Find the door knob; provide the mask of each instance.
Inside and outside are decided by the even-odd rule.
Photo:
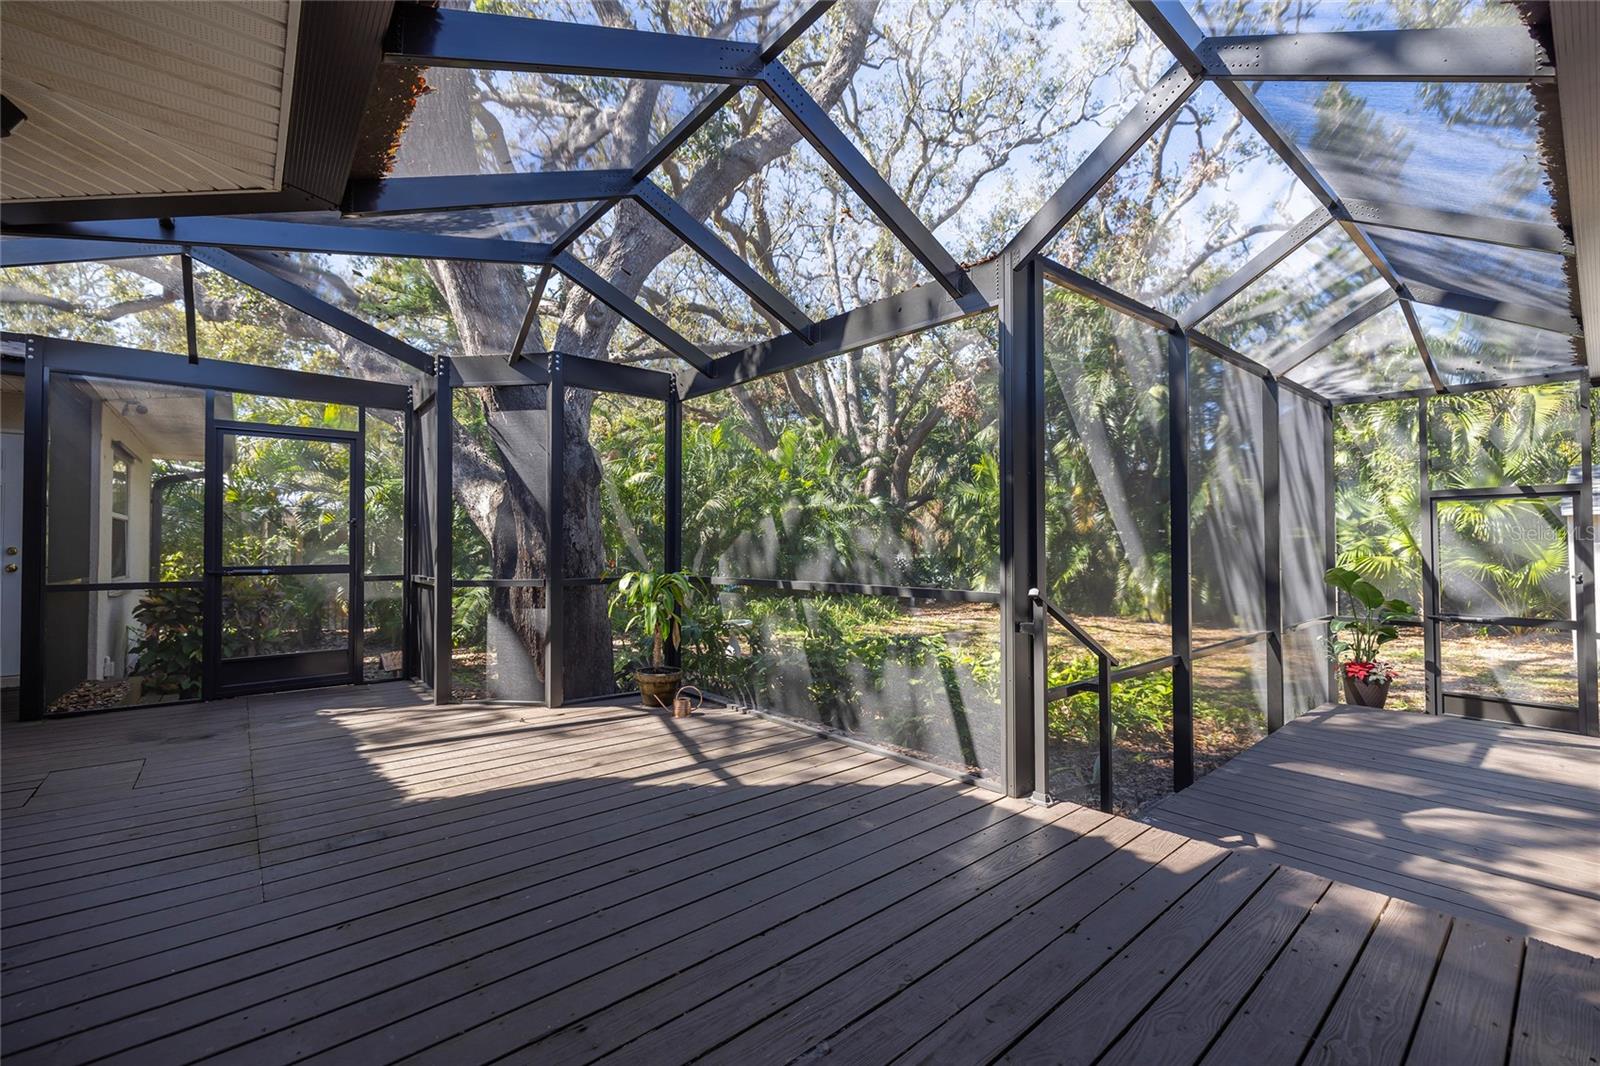
[[[10,563],[5,565],[5,573],[13,573],[18,571],[18,564]]]
[[[16,556],[19,552],[18,546],[7,546],[4,553],[8,556]]]

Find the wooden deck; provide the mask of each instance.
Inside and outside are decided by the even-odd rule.
[[[1231,848],[1258,849],[1289,865],[1479,921],[1499,925],[1590,954],[1600,954],[1600,739],[1454,718],[1338,707],[1315,712],[1292,723],[1184,791],[1141,813],[1141,820]]]
[[[1190,1063],[1587,1063],[1600,1045],[1600,965],[1592,958],[1138,822],[1066,805],[1040,810],[877,755],[752,717],[716,712],[682,723],[630,708],[425,707],[406,686],[388,685],[25,725],[6,722],[3,739],[3,1047],[8,1063],[442,1063],[909,1062]]]

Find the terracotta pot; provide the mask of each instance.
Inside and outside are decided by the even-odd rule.
[[[675,694],[682,677],[681,669],[665,667],[646,667],[636,670],[635,677],[640,690],[642,701],[648,707],[670,708]]]
[[[1390,686],[1388,682],[1370,681],[1363,681],[1345,674],[1343,678],[1346,703],[1356,706],[1380,709],[1384,707]]]

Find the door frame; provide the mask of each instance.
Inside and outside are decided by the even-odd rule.
[[[1577,607],[1570,617],[1545,619],[1502,616],[1470,616],[1442,611],[1444,581],[1439,552],[1439,503],[1561,499],[1572,503],[1576,511],[1583,498],[1580,482],[1560,484],[1486,488],[1428,489],[1423,496],[1427,529],[1425,599],[1423,621],[1426,649],[1430,649],[1428,702],[1434,713],[1581,733],[1585,695],[1582,616],[1585,569],[1580,558],[1568,578],[1574,587],[1572,601]],[[1573,639],[1573,669],[1579,697],[1573,705],[1557,704],[1448,690],[1445,686],[1443,666],[1447,652],[1443,626],[1460,624],[1555,630],[1569,633]]]
[[[216,390],[206,391],[205,554],[203,612],[206,648],[203,660],[202,698],[213,699],[256,693],[358,683],[362,677],[362,637],[364,632],[365,492],[365,413],[358,407],[358,429],[346,430],[216,418]],[[317,441],[341,445],[349,449],[349,480],[347,557],[345,566],[334,564],[239,566],[226,564],[223,537],[225,458],[224,441],[228,436]],[[343,670],[295,673],[230,681],[222,648],[223,582],[229,576],[345,575],[348,635]],[[258,659],[309,660],[309,656],[338,654],[331,652],[289,652]]]
[[[360,409],[363,426],[367,408],[398,411],[405,415],[405,448],[412,448],[414,386],[202,358],[192,362],[178,355],[99,343],[8,332],[0,334],[8,345],[20,347],[22,355],[14,359],[7,350],[3,372],[24,377],[23,470],[22,618],[19,707],[22,720],[46,719],[46,701],[44,608],[48,586],[45,568],[50,377],[52,373],[348,405]],[[407,648],[415,621],[414,590],[409,581],[403,583]],[[417,485],[409,463],[404,469],[407,516],[411,514]],[[67,712],[54,717],[69,717],[130,709],[121,707]],[[200,580],[157,584],[165,586],[204,588],[203,574]],[[202,700],[204,695],[209,662],[202,667]],[[196,701],[191,699],[162,703],[162,708]],[[360,587],[364,598],[367,575],[362,572]],[[359,655],[361,632],[353,634]],[[407,651],[408,674],[415,660]],[[364,465],[364,446],[359,453]]]

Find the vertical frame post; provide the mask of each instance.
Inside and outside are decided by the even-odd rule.
[[[1169,482],[1169,529],[1171,544],[1171,595],[1173,675],[1172,727],[1174,790],[1182,790],[1194,782],[1194,734],[1193,727],[1191,546],[1189,446],[1189,348],[1186,336],[1177,330],[1167,333],[1170,473]]]
[[[48,379],[44,342],[30,336],[25,343],[23,469],[21,567],[19,711],[22,720],[40,720],[45,714],[44,614],[47,561],[45,556],[47,489],[47,413]]]
[[[191,255],[186,251],[181,256],[182,283],[184,302],[186,337],[188,360],[191,365],[199,364],[199,357],[197,341],[196,306],[193,277],[193,261]]]
[[[351,664],[350,671],[352,681],[358,684],[365,683],[364,656],[364,631],[366,578],[365,531],[365,496],[366,408],[361,406],[358,410],[358,437],[351,446],[351,504],[354,510],[349,523],[349,549],[351,556],[351,587],[349,591],[349,612]]]
[[[1281,466],[1281,442],[1279,385],[1274,377],[1262,379],[1263,397],[1261,436],[1261,452],[1263,491],[1264,553],[1264,623],[1267,630],[1267,731],[1274,732],[1284,725],[1284,676],[1280,488]]]
[[[1330,403],[1320,407],[1324,421],[1323,429],[1324,521],[1324,548],[1323,568],[1325,572],[1336,565],[1337,553],[1337,526],[1335,500],[1337,487],[1336,476],[1334,432],[1335,407]],[[1342,685],[1337,676],[1337,669],[1330,660],[1327,671],[1328,695],[1331,701],[1338,702],[1342,695]],[[1325,612],[1331,619],[1338,611],[1338,593],[1324,583]]]
[[[669,388],[666,402],[664,426],[665,443],[664,500],[664,568],[666,572],[677,572],[683,569],[682,548],[682,402],[675,388]],[[668,664],[675,667],[681,666],[681,648],[669,641],[667,649]]]
[[[1584,735],[1600,735],[1600,694],[1597,690],[1596,604],[1594,543],[1595,539],[1594,504],[1592,389],[1590,381],[1586,378],[1580,382],[1580,432],[1582,465],[1578,499],[1574,503],[1574,525],[1576,573],[1573,578],[1578,582],[1578,633],[1579,728]]]
[[[216,390],[208,389],[205,395],[204,519],[203,526],[204,583],[202,597],[202,699],[209,700],[218,698],[222,640],[223,598],[221,568],[223,561],[222,516],[223,492],[223,466],[222,435],[216,427]]]
[[[402,514],[402,584],[401,588],[402,624],[402,673],[407,679],[416,678],[418,669],[417,636],[418,621],[416,599],[413,525],[416,520],[417,491],[418,487],[416,446],[417,440],[415,407],[416,397],[414,388],[411,401],[402,412]]]
[[[1003,780],[1008,796],[1042,796],[1048,789],[1045,686],[1046,625],[1035,620],[1032,588],[1048,593],[1043,583],[1044,433],[1043,404],[1043,280],[1035,261],[1017,262],[1009,253],[999,261],[1000,465],[1001,469],[1000,536],[1004,742]]]
[[[435,367],[435,420],[436,442],[435,481],[434,605],[433,620],[434,701],[437,706],[452,702],[453,614],[453,401],[448,357],[439,357]]]
[[[561,355],[551,354],[548,361],[547,410],[547,550],[545,674],[547,706],[554,708],[564,704],[564,589],[566,572],[564,529],[565,493],[564,485],[565,427],[565,393]]]
[[[1426,398],[1418,398],[1416,402],[1418,492],[1419,506],[1418,530],[1421,537],[1422,588],[1419,606],[1424,642],[1425,680],[1425,705],[1428,713],[1441,714],[1443,709],[1441,688],[1439,624],[1435,617],[1438,601],[1438,580],[1436,550],[1437,528],[1431,491],[1428,411]]]

